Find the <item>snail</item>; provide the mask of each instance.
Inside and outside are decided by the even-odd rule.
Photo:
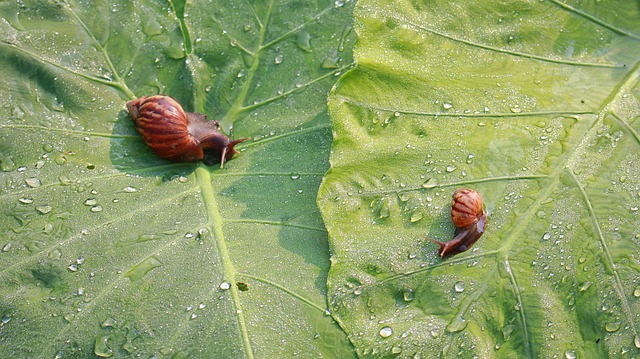
[[[230,160],[237,151],[234,146],[248,139],[246,138],[232,140],[221,132],[217,121],[208,121],[206,115],[198,113],[186,113],[174,97],[163,95],[154,96],[144,96],[126,103],[127,108],[136,128],[143,138],[146,144],[160,157],[177,162],[187,162],[203,160],[204,164],[211,165],[219,161],[222,169],[225,161]]]
[[[457,254],[467,250],[481,237],[484,232],[487,219],[487,215],[483,208],[484,203],[482,198],[477,191],[468,189],[459,189],[454,192],[451,207],[451,214],[453,222],[456,227],[456,234],[452,241],[441,242],[428,238],[431,241],[439,245],[439,256],[445,257]]]

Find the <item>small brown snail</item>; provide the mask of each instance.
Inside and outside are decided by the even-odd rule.
[[[198,113],[185,113],[182,107],[174,98],[164,95],[157,95],[153,96],[144,96],[126,103],[127,108],[136,128],[143,138],[146,144],[160,157],[177,162],[187,162],[203,160],[204,164],[211,165],[219,161],[222,169],[225,160],[231,159],[237,152],[234,147],[239,143],[248,139],[232,140],[221,132],[217,121],[210,121],[206,119],[206,115]]]
[[[456,227],[456,234],[452,241],[441,242],[428,238],[431,241],[439,245],[439,256],[445,257],[463,252],[467,250],[481,237],[484,232],[487,218],[487,215],[483,208],[484,203],[482,198],[478,192],[474,190],[464,189],[459,189],[454,192],[451,207],[451,214],[453,222]]]

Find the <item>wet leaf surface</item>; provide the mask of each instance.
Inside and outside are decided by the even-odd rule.
[[[394,2],[362,0],[355,9],[356,67],[343,76],[328,99],[334,134],[330,169],[320,189],[319,202],[330,237],[332,264],[328,280],[330,308],[362,357],[482,358],[501,357],[636,357],[640,351],[640,266],[639,197],[640,181],[640,98],[639,83],[640,35],[639,8],[630,2],[472,2]],[[452,192],[459,187],[473,188],[483,195],[488,213],[487,230],[471,250],[443,260],[437,254],[437,246],[426,239],[451,240],[454,230],[449,212]]]

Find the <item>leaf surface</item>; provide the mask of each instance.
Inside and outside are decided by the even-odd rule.
[[[355,8],[356,67],[344,75],[330,95],[329,108],[334,130],[330,169],[319,191],[319,203],[330,237],[332,264],[328,280],[330,308],[361,356],[370,357],[474,358],[507,357],[636,357],[640,351],[640,221],[638,209],[640,202],[640,87],[640,10],[634,2],[484,1],[397,1],[361,0]],[[426,238],[449,241],[455,232],[450,215],[451,194],[459,187],[473,188],[483,195],[488,215],[487,230],[471,250],[443,260],[437,254],[437,246]]]
[[[0,50],[0,117],[0,281],[0,357],[141,357],[204,358],[320,356],[352,357],[352,348],[345,335],[326,313],[326,277],[329,265],[327,237],[316,203],[317,188],[327,168],[331,136],[325,97],[341,71],[350,66],[354,34],[351,30],[352,4],[327,1],[230,2],[226,1],[116,2],[110,1],[3,1]],[[155,157],[142,141],[123,107],[129,99],[160,92],[177,98],[188,111],[206,113],[235,138],[251,138],[237,147],[242,152],[221,169],[200,164],[174,164]]]

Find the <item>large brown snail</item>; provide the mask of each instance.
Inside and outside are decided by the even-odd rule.
[[[467,250],[481,237],[484,232],[487,219],[487,215],[483,208],[484,204],[483,199],[477,191],[468,189],[459,189],[454,192],[451,207],[451,214],[453,222],[456,227],[455,237],[451,241],[441,242],[428,238],[431,241],[439,245],[439,256],[445,257],[457,254]]]
[[[239,143],[248,139],[232,140],[221,132],[217,121],[210,121],[206,119],[206,115],[198,113],[185,113],[182,107],[174,98],[164,95],[156,95],[154,96],[144,96],[126,103],[127,108],[136,128],[143,138],[146,144],[160,157],[177,162],[187,162],[203,160],[204,164],[211,165],[220,161],[220,167],[223,167],[225,160],[230,160],[237,151],[234,147]]]

